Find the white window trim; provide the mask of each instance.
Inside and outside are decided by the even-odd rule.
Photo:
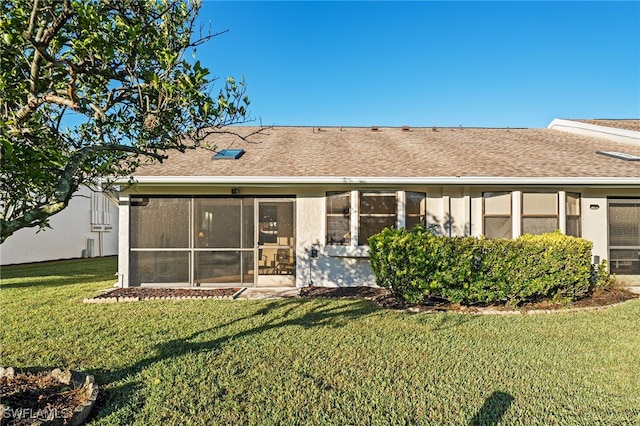
[[[512,238],[515,239],[521,235],[522,231],[522,191],[512,191],[512,219]]]
[[[396,191],[396,199],[397,203],[396,208],[396,229],[399,229],[406,226],[406,191]]]

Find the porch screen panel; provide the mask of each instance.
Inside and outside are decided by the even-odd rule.
[[[346,245],[350,244],[350,211],[351,201],[350,192],[330,192],[326,194],[326,242],[330,245]]]
[[[130,239],[132,248],[189,248],[189,206],[190,200],[186,198],[152,198],[148,197],[139,199],[132,197],[130,212]]]
[[[202,252],[200,251],[195,253],[195,260],[194,283],[203,285],[204,284],[242,283],[241,251],[230,251]]]
[[[368,238],[380,232],[385,228],[395,228],[397,217],[397,198],[395,192],[361,192],[359,203],[359,218],[358,245],[368,245]]]
[[[241,266],[242,280],[242,284],[246,283],[253,284],[255,271],[254,268],[254,252],[243,251],[242,254],[242,262]]]
[[[134,286],[138,286],[142,284],[189,284],[189,276],[190,253],[183,251],[132,251],[130,254],[130,285]]]
[[[426,193],[412,192],[406,192],[405,216],[406,214],[405,223],[406,229],[412,229],[418,225],[425,226],[426,224]]]
[[[484,212],[483,217],[484,234],[486,238],[491,239],[503,238],[510,239],[512,235],[511,202],[511,192],[485,192],[483,195]]]
[[[241,247],[249,249],[254,247],[255,243],[254,209],[254,198],[242,198],[242,243]]]
[[[194,222],[194,240],[196,248],[241,248],[241,237],[242,217],[241,212],[242,206],[241,199],[225,198],[217,199],[197,198],[195,200],[194,211],[195,215]]]
[[[618,274],[640,274],[640,200],[611,200],[609,204],[609,237],[610,257],[609,261],[611,272]]]
[[[558,223],[558,197],[557,193],[522,193],[522,234],[540,234],[554,232],[559,228]]]
[[[625,203],[616,202],[615,204],[612,202],[609,207],[609,224],[610,246],[640,246],[640,201],[633,203],[629,202]]]

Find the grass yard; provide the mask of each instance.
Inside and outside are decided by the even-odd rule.
[[[108,258],[3,267],[0,296],[1,309],[0,364],[24,369],[69,367],[93,374],[106,395],[90,423],[97,425],[323,424],[350,425],[452,424],[605,425],[640,424],[640,299],[601,311],[546,315],[478,316],[453,314],[410,314],[379,309],[365,300],[332,300],[220,301],[214,300],[156,301],[110,304],[83,304],[81,300],[114,285],[117,259]]]

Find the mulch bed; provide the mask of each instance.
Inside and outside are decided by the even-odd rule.
[[[301,290],[301,297],[306,298],[362,298],[374,301],[378,306],[389,309],[404,310],[408,309],[415,310],[469,312],[479,312],[486,308],[495,311],[513,311],[514,307],[503,305],[489,305],[485,304],[467,305],[452,304],[444,299],[432,298],[418,304],[408,303],[391,295],[389,291],[383,288],[363,287],[339,287],[335,288],[321,287],[306,287]],[[571,308],[586,308],[606,306],[637,298],[640,298],[640,294],[636,294],[617,288],[611,290],[594,292],[590,297],[572,302],[570,306],[562,303],[547,301],[540,301],[524,303],[516,308],[523,312],[541,310],[550,311]]]
[[[169,297],[230,297],[240,290],[239,288],[226,288],[204,289],[181,289],[159,288],[147,288],[132,287],[128,288],[117,288],[93,297],[95,299],[107,298],[134,297],[139,297],[140,300],[148,298]]]
[[[4,419],[8,419],[6,426],[16,426],[29,425],[46,420],[48,418],[62,419],[65,425],[73,415],[74,408],[84,404],[90,397],[82,386],[74,390],[72,385],[60,382],[48,372],[38,373],[16,373],[13,378],[5,377],[0,378],[0,394],[3,406],[8,407],[3,415]]]

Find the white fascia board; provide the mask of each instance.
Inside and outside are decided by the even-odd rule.
[[[141,185],[185,186],[196,185],[212,185],[227,186],[242,185],[262,187],[279,186],[336,185],[431,185],[438,186],[445,185],[492,186],[525,186],[529,185],[556,186],[584,186],[640,188],[640,177],[477,177],[471,176],[449,177],[367,177],[348,176],[344,177],[322,176],[171,176],[138,176],[133,180]]]
[[[640,146],[640,132],[626,129],[622,129],[597,125],[575,121],[560,119],[554,119],[546,128],[566,132],[605,139],[616,142],[623,143],[635,146]]]

